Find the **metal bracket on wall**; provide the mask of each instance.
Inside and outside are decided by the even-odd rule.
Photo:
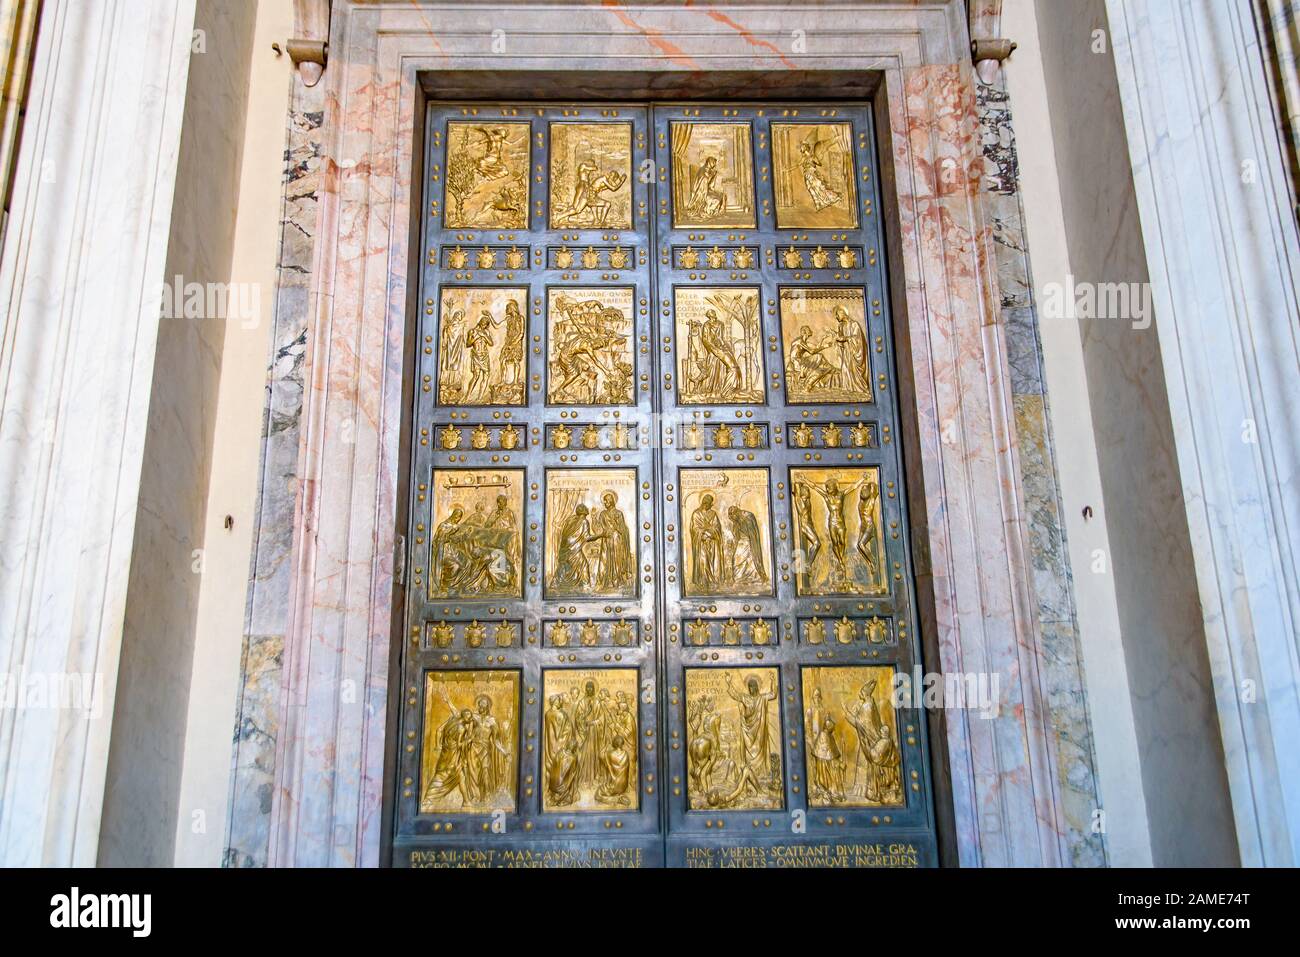
[[[1003,38],[990,38],[988,39],[973,39],[971,43],[971,54],[979,80],[986,85],[991,85],[996,78],[1000,63],[1009,57],[1017,47],[1016,42]]]
[[[322,75],[327,63],[330,16],[330,0],[294,0],[294,22],[295,36],[286,42],[286,49],[297,68],[306,87],[314,87]]]

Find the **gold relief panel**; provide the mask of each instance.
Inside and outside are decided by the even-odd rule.
[[[856,229],[858,222],[851,123],[794,124],[774,122],[771,126],[774,174],[773,181],[777,226],[781,229]]]
[[[783,807],[779,676],[777,668],[744,667],[740,668],[686,668],[685,673],[687,732],[688,809],[693,810],[775,810]]]
[[[438,403],[442,405],[472,406],[525,405],[527,288],[443,287],[441,291],[438,366]]]
[[[780,313],[785,362],[787,398],[792,403],[872,402],[873,398],[865,312],[865,295],[861,288],[807,287],[780,289]]]
[[[520,566],[523,529],[523,470],[492,470],[434,469],[433,478],[432,529],[430,549],[429,592],[431,598],[476,599],[522,597]]]
[[[554,669],[544,671],[543,762],[542,811],[547,812],[598,811],[635,811],[638,807],[639,783],[638,750],[638,671],[632,668]]]
[[[444,224],[449,229],[476,228],[528,229],[529,191],[530,124],[526,123],[482,123],[470,121],[450,121],[448,125],[445,180]]]
[[[674,289],[676,347],[678,359],[678,395],[681,404],[717,404],[762,403],[765,398],[760,294],[758,289],[726,287],[686,287]]]
[[[817,808],[904,806],[901,763],[892,698],[893,669],[881,666],[812,666],[802,670],[808,804]]]
[[[873,467],[809,467],[790,469],[796,551],[795,558],[797,590],[800,595],[818,596],[880,594],[887,590],[881,505],[879,468]]]
[[[419,809],[421,813],[490,813],[494,811],[515,812],[517,804],[520,675],[515,671],[482,670],[478,671],[431,671],[426,673]]]
[[[546,472],[544,571],[548,597],[600,597],[633,598],[637,593],[637,571],[635,547],[637,484],[636,469],[559,469]]]
[[[680,472],[683,552],[683,594],[692,597],[736,597],[772,594],[772,563],[768,471],[758,468],[684,469]]]
[[[549,288],[547,345],[548,354],[547,402],[551,404],[576,405],[629,405],[634,403],[634,363],[632,342],[634,335],[634,289],[630,287],[598,288]]]
[[[627,123],[562,123],[550,123],[550,228],[631,229],[632,225],[631,149],[632,127]]]
[[[673,222],[674,228],[752,228],[756,227],[753,157],[749,123],[711,123],[675,122],[671,124]]]

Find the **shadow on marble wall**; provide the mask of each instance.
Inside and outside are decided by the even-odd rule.
[[[299,429],[303,392],[302,367],[306,349],[309,285],[316,227],[321,160],[320,136],[324,112],[324,85],[309,89],[295,82],[290,99],[275,313],[263,425],[259,499],[246,614],[232,771],[230,813],[223,864],[229,867],[261,867],[267,864],[280,696],[282,655],[288,614],[291,552],[298,480]]]

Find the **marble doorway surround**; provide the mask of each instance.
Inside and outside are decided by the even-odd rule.
[[[665,6],[334,2],[325,89],[323,177],[311,282],[289,611],[271,810],[270,865],[375,865],[381,857],[393,602],[393,558],[405,489],[401,476],[409,325],[413,247],[417,122],[424,98],[451,95],[438,78],[480,77],[475,96],[518,95],[515,71],[582,72],[586,96],[618,76],[638,75],[648,91],[681,84],[709,91],[711,73],[756,70],[756,94],[835,82],[872,99],[880,118],[891,274],[900,360],[911,386],[899,396],[914,425],[903,438],[910,465],[918,580],[923,604],[930,592],[926,647],[933,670],[998,673],[1003,686],[998,717],[983,720],[973,711],[948,711],[938,729],[946,746],[952,860],[966,866],[1061,865],[1068,855],[1032,579],[991,226],[979,199],[982,158],[964,2],[949,0],[799,7],[744,3],[696,8]]]

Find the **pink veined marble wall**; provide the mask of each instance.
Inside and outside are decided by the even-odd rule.
[[[894,166],[881,172],[896,198],[899,234],[891,244],[906,288],[897,290],[910,345],[940,660],[930,668],[1002,675],[1001,711],[991,720],[966,711],[948,712],[948,746],[957,851],[963,865],[1063,864],[1066,832],[1041,669],[1042,665],[992,234],[979,198],[982,157],[963,7],[959,0],[926,4],[878,2],[814,8],[617,6],[566,8],[567,35],[554,34],[554,10],[528,5],[448,11],[450,4],[336,2],[326,90],[319,212],[310,291],[294,542],[271,814],[269,864],[348,865],[379,863],[391,628],[393,569],[408,268],[413,134],[420,71],[447,69],[852,69],[882,73]],[[804,54],[782,53],[772,41],[813,24],[818,39]],[[492,28],[509,25],[510,63],[489,52]]]

